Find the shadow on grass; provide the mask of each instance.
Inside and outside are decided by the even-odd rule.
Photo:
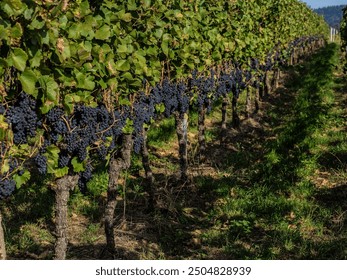
[[[332,73],[336,66],[335,45],[330,45],[313,57],[309,63],[291,69],[290,80],[285,88],[280,89],[277,94],[268,98],[266,106],[267,110],[262,120],[267,128],[252,127],[244,133],[229,132],[226,145],[222,147],[214,142],[207,145],[208,165],[212,165],[223,175],[206,173],[194,174],[193,184],[179,190],[180,194],[171,193],[176,199],[171,207],[164,203],[157,214],[158,224],[164,222],[159,228],[158,242],[166,258],[237,259],[347,259],[344,234],[334,233],[336,225],[331,223],[335,205],[321,205],[316,195],[315,186],[306,178],[318,163],[310,148],[315,146],[314,134],[320,129],[329,113],[332,104],[326,101],[332,81]],[[178,187],[173,183],[172,188]]]
[[[315,186],[306,178],[314,169],[317,163],[310,149],[315,146],[314,133],[320,129],[329,113],[332,104],[326,101],[336,64],[335,55],[335,45],[330,45],[314,56],[311,61],[303,66],[294,68],[292,78],[286,89],[280,92],[281,97],[271,96],[268,100],[269,105],[264,120],[273,128],[270,134],[261,134],[259,139],[250,139],[251,146],[264,140],[264,147],[258,149],[246,148],[242,151],[231,152],[226,149],[222,151],[223,156],[232,158],[223,160],[226,164],[220,167],[235,171],[223,184],[223,188],[215,191],[223,201],[223,205],[215,207],[215,221],[212,228],[206,234],[206,243],[211,246],[222,247],[228,258],[235,259],[334,259],[347,258],[344,235],[333,233],[335,225],[328,224],[336,207],[323,206],[315,200]],[[208,190],[208,186],[212,187],[220,185],[218,180],[209,181],[207,177],[202,189]],[[244,181],[238,179],[239,170],[250,175]],[[250,137],[242,135],[237,140]],[[213,197],[217,202],[219,197]],[[205,178],[199,178],[203,182]],[[325,231],[331,231],[328,235]]]
[[[31,253],[35,256],[45,252],[46,250],[45,246],[41,246],[40,240],[52,241],[53,236],[49,233],[54,230],[54,226],[52,222],[52,217],[54,201],[54,192],[35,183],[41,180],[38,178],[32,178],[29,185],[31,187],[24,187],[18,190],[15,197],[10,197],[4,204],[0,205],[4,220],[6,241],[9,259],[21,259],[32,258]]]

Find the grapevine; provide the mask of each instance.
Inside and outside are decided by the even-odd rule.
[[[156,120],[175,116],[180,146],[181,179],[187,179],[187,147],[188,117],[191,110],[199,111],[199,131],[200,153],[204,152],[204,127],[205,115],[222,99],[223,114],[222,129],[226,130],[226,113],[228,102],[232,98],[233,125],[237,128],[239,124],[238,103],[240,95],[247,91],[250,96],[250,87],[258,90],[259,99],[271,93],[271,88],[276,86],[276,80],[271,85],[270,77],[284,65],[298,63],[311,50],[315,50],[323,45],[327,31],[325,23],[304,4],[299,1],[218,1],[157,1],[145,0],[117,1],[106,0],[101,2],[93,1],[40,1],[4,0],[0,5],[0,133],[1,148],[0,200],[8,199],[17,189],[25,185],[36,172],[59,185],[59,189],[68,192],[75,180],[82,192],[87,192],[87,183],[92,177],[94,168],[101,163],[108,163],[110,175],[107,205],[105,211],[108,223],[105,229],[106,235],[112,232],[118,178],[121,171],[129,167],[129,159],[132,149],[137,153],[145,152],[148,161],[145,130]],[[114,237],[107,235],[108,248],[114,246]],[[63,190],[64,178],[71,183]],[[152,173],[147,165],[147,173]]]

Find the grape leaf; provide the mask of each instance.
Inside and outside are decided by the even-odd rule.
[[[11,53],[10,57],[13,63],[13,66],[17,69],[21,71],[24,71],[26,67],[26,63],[28,59],[28,56],[26,52],[20,48],[14,48],[12,52]]]
[[[19,79],[22,85],[23,90],[28,94],[34,96],[36,99],[37,95],[37,91],[36,86],[37,78],[35,73],[31,70],[26,69],[20,76]]]

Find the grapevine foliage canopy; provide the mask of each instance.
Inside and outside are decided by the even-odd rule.
[[[38,172],[61,177],[67,174],[71,165],[74,172],[83,172],[85,181],[90,177],[92,168],[89,164],[90,152],[96,150],[102,159],[107,159],[108,153],[117,147],[117,139],[123,132],[140,134],[143,125],[150,122],[157,111],[168,116],[176,110],[186,111],[192,99],[200,105],[204,103],[218,75],[206,74],[201,91],[206,95],[202,98],[186,95],[186,82],[195,70],[203,74],[232,61],[239,65],[233,73],[242,85],[241,66],[248,67],[250,59],[261,65],[268,65],[269,55],[277,48],[284,50],[297,38],[328,34],[325,21],[300,1],[287,0],[279,1],[275,0],[225,1],[203,0],[185,1],[181,0],[157,1],[147,0],[59,1],[37,0],[3,0],[0,4],[0,136],[1,145],[0,187],[6,183],[6,197],[14,188],[14,181],[18,187],[31,177],[24,163],[26,159],[33,158],[38,167]],[[232,82],[231,81],[219,86],[218,92],[226,92]],[[142,139],[135,142],[138,151]],[[248,68],[247,77],[252,74]]]

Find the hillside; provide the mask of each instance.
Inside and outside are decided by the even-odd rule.
[[[323,15],[328,24],[332,27],[339,28],[341,20],[342,20],[342,9],[346,6],[344,5],[340,5],[338,6],[330,6],[322,8],[317,9],[313,10],[320,15]]]

